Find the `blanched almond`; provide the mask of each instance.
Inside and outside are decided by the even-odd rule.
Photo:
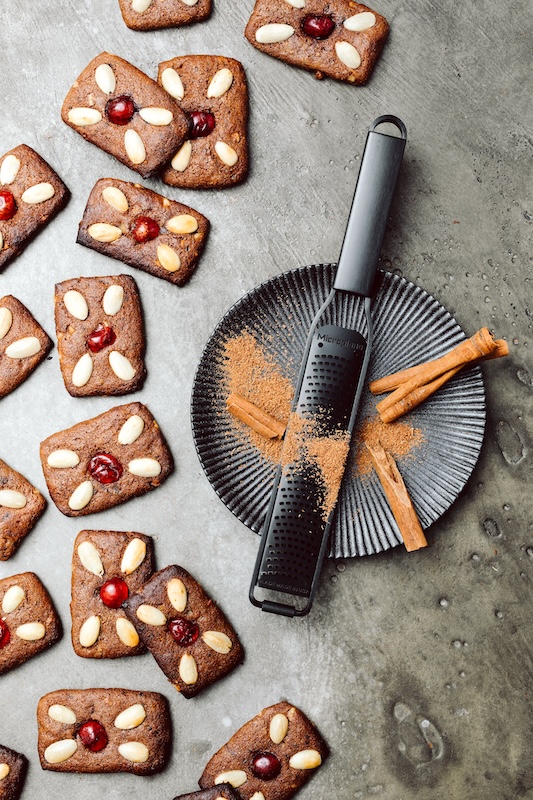
[[[0,184],[5,185],[9,185],[15,180],[20,168],[20,160],[15,155],[11,154],[6,156],[2,162],[0,169]]]
[[[214,148],[219,159],[226,165],[230,167],[234,166],[238,160],[238,155],[236,151],[230,146],[226,143],[218,140],[215,144]]]
[[[224,68],[217,71],[210,82],[207,92],[207,98],[219,98],[227,92],[233,83],[233,73],[228,68]]]
[[[10,769],[9,765],[7,763],[3,762],[4,763],[0,763],[0,781],[7,777],[9,775]]]
[[[167,585],[167,595],[170,602],[174,609],[179,612],[183,612],[185,610],[187,603],[187,591],[183,582],[177,578],[172,578]]]
[[[281,743],[285,737],[288,729],[288,719],[285,714],[277,713],[272,717],[269,728],[270,739],[276,744]]]
[[[79,291],[75,290],[70,290],[65,293],[63,300],[68,312],[77,319],[82,321],[88,318],[89,311],[87,301]]]
[[[161,244],[157,246],[157,257],[161,267],[170,272],[177,271],[181,265],[181,261],[177,252],[169,246],[165,244]]]
[[[166,617],[159,609],[151,605],[145,604],[141,604],[136,611],[136,615],[139,620],[144,623],[153,626],[163,626],[166,622]]]
[[[295,29],[290,25],[278,23],[269,23],[257,29],[255,36],[257,42],[266,44],[273,43],[277,43],[285,41],[291,37],[295,33]]]
[[[116,226],[105,223],[95,223],[87,229],[88,234],[95,240],[104,243],[111,243],[122,237],[122,230]]]
[[[76,715],[72,709],[66,706],[59,704],[54,704],[49,707],[48,712],[49,717],[55,721],[65,724],[72,724],[76,723]]]
[[[189,165],[192,152],[192,141],[186,140],[171,161],[172,168],[180,172],[184,172]]]
[[[33,336],[28,336],[17,340],[8,346],[5,351],[5,355],[13,359],[21,359],[31,357],[35,355],[40,351],[41,347],[39,339]]]
[[[114,316],[121,310],[124,298],[124,291],[123,287],[117,284],[110,285],[104,294],[102,302],[104,313],[109,316]]]
[[[101,624],[100,617],[96,615],[92,615],[82,625],[79,632],[79,642],[82,647],[91,647],[99,639]]]
[[[27,499],[24,494],[18,491],[9,489],[2,489],[0,492],[0,507],[3,507],[13,509],[21,509],[25,507],[27,503]]]
[[[188,653],[184,653],[180,659],[179,670],[179,674],[184,683],[188,685],[194,685],[198,679],[198,674],[196,662],[193,656]]]
[[[112,186],[106,186],[102,192],[102,197],[107,204],[121,213],[125,213],[128,211],[129,205],[128,201],[124,193],[116,187]]]
[[[77,751],[77,742],[73,739],[64,739],[53,743],[46,748],[43,755],[46,761],[51,764],[57,764],[67,761]]]
[[[80,461],[78,454],[75,451],[67,449],[58,449],[50,453],[47,459],[48,466],[52,468],[71,468],[77,466]]]
[[[198,0],[181,0],[184,4],[190,7],[191,7],[197,4]]]
[[[114,373],[120,380],[129,381],[133,379],[136,373],[136,371],[129,360],[122,354],[117,351],[113,351],[109,353],[109,363],[111,368]]]
[[[21,639],[25,641],[37,641],[45,637],[46,631],[45,626],[39,622],[28,622],[17,627],[15,634]]]
[[[93,361],[91,355],[88,353],[84,353],[77,362],[73,370],[71,378],[72,382],[76,387],[80,388],[86,385],[92,376],[93,368]]]
[[[101,577],[104,575],[104,567],[99,552],[93,543],[87,540],[79,544],[77,549],[77,553],[84,568],[96,576]]]
[[[153,1],[154,0],[132,0],[131,6],[133,10],[139,13],[143,13],[149,8]]]
[[[70,497],[68,503],[69,507],[73,510],[81,510],[86,507],[92,498],[94,490],[91,481],[88,480],[81,483],[74,491]]]
[[[345,20],[343,24],[345,28],[351,31],[360,32],[364,31],[372,27],[376,24],[376,16],[371,12],[362,12],[352,16]]]
[[[264,795],[261,791],[257,791],[251,796],[250,800],[266,800]]]
[[[184,234],[193,233],[198,230],[198,221],[194,216],[187,214],[182,214],[170,218],[165,224],[166,229],[172,233],[177,234]]]
[[[114,72],[109,64],[100,64],[95,71],[95,81],[103,93],[110,94],[114,92],[116,87],[116,80]]]
[[[144,420],[138,415],[132,415],[123,424],[119,432],[118,439],[118,443],[122,445],[126,445],[134,443],[142,433],[144,429]]]
[[[305,0],[286,0],[287,3],[293,7],[299,9],[301,9],[305,7]]]
[[[81,127],[89,126],[96,124],[102,120],[102,114],[96,109],[85,107],[72,108],[68,113],[68,120],[74,125]]]
[[[338,59],[346,66],[350,69],[357,69],[361,63],[361,58],[357,50],[353,45],[346,41],[340,41],[335,44],[335,49]]]
[[[142,540],[136,537],[127,544],[121,563],[121,572],[128,575],[133,573],[143,562],[146,556],[146,543]]]
[[[230,638],[222,632],[216,631],[205,631],[201,637],[205,644],[218,653],[223,654],[229,653],[232,647],[232,643]]]
[[[144,144],[139,134],[132,129],[128,129],[125,133],[124,140],[124,144],[127,156],[133,164],[140,164],[144,162],[146,158],[146,152]]]
[[[136,647],[139,643],[139,636],[132,623],[127,618],[119,617],[116,621],[116,632],[121,642],[126,646],[132,648]]]
[[[8,308],[4,307],[0,307],[0,341],[8,333],[12,325],[13,318],[12,313]]]
[[[132,474],[141,477],[151,478],[159,475],[162,469],[160,463],[154,459],[145,457],[145,458],[134,459],[128,463],[128,471]]]
[[[144,121],[153,126],[167,126],[173,121],[173,115],[171,111],[167,109],[158,107],[146,107],[139,110],[139,114]]]
[[[314,769],[321,765],[322,761],[320,753],[313,749],[307,749],[295,753],[290,759],[289,766],[294,769]]]
[[[127,708],[123,711],[115,718],[114,723],[115,727],[121,730],[130,730],[135,728],[142,724],[146,717],[146,711],[144,707],[140,702]]]
[[[247,780],[247,774],[242,770],[232,770],[227,772],[220,774],[216,777],[214,782],[216,786],[217,785],[223,783],[228,783],[235,788],[237,788],[244,784]]]
[[[25,591],[20,585],[12,585],[6,592],[2,600],[2,610],[4,614],[10,613],[16,609],[22,603],[25,598]]]
[[[174,68],[166,68],[161,75],[161,79],[163,87],[172,97],[179,100],[183,99],[184,93],[184,88],[180,77]]]
[[[118,746],[118,750],[121,756],[127,760],[134,763],[143,763],[147,761],[149,757],[149,751],[145,744],[138,742],[133,742],[131,741],[123,743]]]

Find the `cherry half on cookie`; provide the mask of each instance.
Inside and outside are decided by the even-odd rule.
[[[16,203],[13,194],[7,190],[0,190],[0,220],[5,221],[11,219],[14,215],[16,211]]]
[[[4,648],[10,641],[11,637],[9,629],[7,625],[4,620],[0,619],[0,649]]]
[[[135,218],[131,226],[131,231],[133,236],[137,242],[142,243],[155,239],[159,234],[160,228],[157,222],[149,216],[140,216]]]
[[[191,645],[198,639],[199,631],[198,625],[185,618],[176,618],[168,622],[168,629],[175,641],[180,645],[185,647]]]
[[[78,730],[78,734],[85,748],[92,752],[98,752],[105,748],[108,742],[108,737],[105,728],[99,721],[90,719],[83,723]]]
[[[116,335],[111,327],[107,326],[102,323],[100,323],[89,335],[87,339],[87,348],[93,353],[97,353],[106,347],[112,345],[116,339]]]
[[[194,139],[207,136],[214,130],[215,124],[215,116],[210,112],[197,111],[189,113],[189,138]]]
[[[127,95],[121,95],[108,101],[105,109],[108,120],[112,123],[118,125],[126,125],[131,121],[136,109],[133,101],[131,97]]]
[[[118,577],[116,577],[109,580],[102,585],[99,592],[101,600],[107,607],[115,609],[119,608],[129,595],[129,590],[125,581]]]
[[[335,28],[335,23],[331,16],[327,15],[315,15],[308,14],[304,18],[301,24],[303,32],[308,36],[317,40],[323,40],[329,37]]]
[[[90,459],[88,470],[92,478],[103,484],[109,484],[118,481],[121,477],[123,472],[123,468],[119,461],[112,455],[107,453],[97,453]]]
[[[275,779],[279,774],[281,770],[281,763],[277,757],[272,753],[268,752],[257,752],[253,757],[251,770],[255,777],[267,781]]]

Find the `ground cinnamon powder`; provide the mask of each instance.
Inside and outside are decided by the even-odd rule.
[[[353,457],[352,472],[353,476],[362,476],[368,474],[373,468],[371,457],[365,446],[365,442],[374,448],[378,443],[396,459],[410,455],[413,449],[423,443],[424,439],[423,431],[404,422],[385,423],[377,416],[375,417],[368,417],[360,422],[355,431],[352,446]]]

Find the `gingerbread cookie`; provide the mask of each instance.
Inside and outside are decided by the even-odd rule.
[[[228,742],[211,758],[198,784],[203,788],[228,782],[233,786],[241,800],[269,798],[267,800],[289,800],[314,773],[328,753],[327,746],[316,728],[300,710],[286,702],[281,702],[264,710],[238,730]]]
[[[177,285],[182,285],[188,280],[195,268],[205,245],[210,225],[209,220],[196,210],[140,186],[116,179],[105,178],[98,181],[91,192],[78,232],[77,242]]]
[[[67,516],[80,516],[107,509],[159,487],[173,470],[172,455],[156,421],[145,405],[138,402],[115,407],[100,415],[52,435],[41,443],[40,452],[43,471],[51,497],[60,511]]]
[[[18,547],[23,539],[33,528],[44,511],[46,506],[46,501],[40,492],[24,477],[0,459],[0,561],[5,561],[11,557]]]
[[[240,800],[239,796],[229,783],[224,783],[210,788],[190,793],[184,794],[174,798],[174,800]],[[255,800],[260,800],[260,798],[255,798]]]
[[[0,160],[0,269],[22,252],[27,243],[53,218],[66,203],[69,195],[68,189],[51,167],[29,146],[22,144],[5,154]]]
[[[150,651],[168,679],[184,697],[189,698],[198,694],[204,689],[230,672],[243,660],[243,650],[235,631],[223,614],[203,589],[186,570],[174,564],[158,572],[135,594],[124,603],[125,612],[137,630],[142,641]]]
[[[167,700],[159,693],[112,688],[111,689],[57,690],[40,698],[37,709],[39,758],[43,769],[64,772],[93,773],[126,772],[144,776],[160,772],[168,760],[171,741],[171,722]]]
[[[61,114],[63,121],[86,139],[112,155],[127,166],[135,170],[144,177],[152,176],[169,161],[184,139],[187,131],[187,120],[178,105],[151,79],[141,71],[118,56],[103,52],[89,63],[70,89],[64,101]]]
[[[207,19],[211,15],[212,4],[211,0],[119,0],[119,5],[122,16],[126,25],[133,30],[145,31],[169,27],[178,27]]]
[[[0,744],[0,796],[1,800],[18,800],[21,794],[27,770],[28,763],[25,756]]]
[[[151,538],[141,533],[85,530],[79,533],[75,540],[72,564],[72,596],[71,607],[73,649],[79,656],[87,658],[114,658],[140,654],[145,650],[135,629],[121,608],[122,604],[131,594],[140,589],[152,574],[154,565],[153,544]]]
[[[11,295],[7,295],[0,299],[0,398],[4,397],[20,385],[46,357],[53,345],[52,341],[44,330],[37,322],[26,307],[21,302]]]
[[[46,649],[59,640],[62,634],[61,623],[47,591],[35,573],[28,572],[0,579],[0,604],[1,608],[0,627],[0,675],[17,666]]]
[[[175,153],[170,165],[163,172],[164,183],[182,188],[219,188],[232,186],[244,181],[248,171],[248,143],[247,139],[248,97],[246,76],[241,63],[234,59],[222,56],[192,55],[170,59],[159,65],[158,81],[179,104],[189,119],[189,132],[186,140]]]
[[[314,71],[317,78],[328,77],[354,84],[364,84],[368,79],[385,43],[388,33],[388,24],[385,18],[366,6],[349,0],[331,0],[327,3],[322,0],[257,0],[254,9],[246,28],[245,36],[254,47],[289,64]]]
[[[143,357],[145,349],[144,328],[139,293],[134,279],[125,275],[110,277],[77,278],[65,281],[55,286],[55,319],[60,365],[66,389],[72,396],[119,395],[134,392],[142,386],[146,373]]]

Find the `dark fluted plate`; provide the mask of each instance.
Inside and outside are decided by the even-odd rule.
[[[193,434],[200,461],[212,486],[226,506],[251,530],[261,532],[276,469],[246,438],[238,435],[226,408],[226,398],[222,383],[225,341],[246,331],[255,337],[267,354],[295,384],[311,321],[332,287],[336,264],[307,266],[275,277],[246,294],[223,317],[205,347],[194,380],[191,407]],[[485,398],[481,371],[478,367],[464,370],[406,418],[412,426],[423,430],[424,441],[409,458],[401,459],[400,469],[424,529],[439,518],[457,498],[477,463],[485,429]],[[448,311],[426,292],[409,281],[389,273],[380,273],[381,284],[373,304],[374,342],[368,376],[369,381],[420,362],[436,358],[466,338],[464,333]],[[373,473],[360,477],[348,466],[340,494],[329,555],[343,557],[374,554],[400,544],[401,537],[378,480]],[[342,326],[349,318],[362,319],[362,302],[342,295],[331,310],[332,317]],[[377,401],[366,391],[361,402],[360,419]]]

